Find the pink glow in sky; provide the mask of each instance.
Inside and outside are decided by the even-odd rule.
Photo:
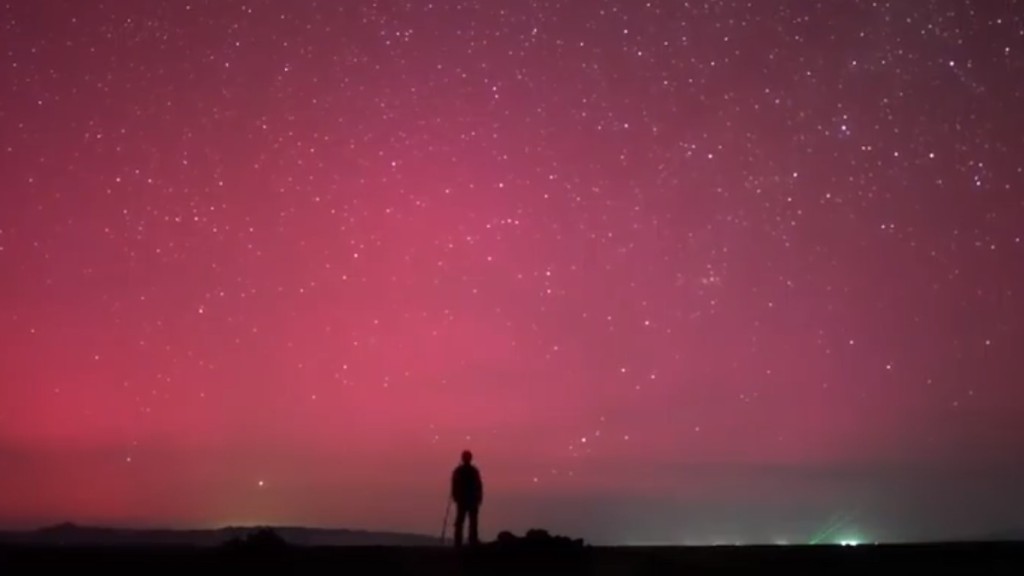
[[[35,526],[58,521],[147,526],[212,526],[234,523],[306,524],[436,533],[441,525],[449,474],[463,448],[473,449],[487,484],[482,536],[538,526],[602,541],[810,538],[838,514],[853,515],[845,531],[886,538],[955,536],[1011,527],[1024,513],[1018,490],[1024,478],[1024,243],[1024,22],[1009,2],[737,2],[527,1],[401,2],[211,1],[175,2],[16,0],[0,7],[0,175],[0,526]]]

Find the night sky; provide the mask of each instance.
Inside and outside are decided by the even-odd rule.
[[[474,450],[486,484],[481,536],[538,526],[599,542],[707,542],[877,540],[971,536],[1024,525],[1024,4],[1009,0],[793,1],[474,0],[458,1],[10,0],[0,13],[0,527],[33,527],[64,521],[124,526],[204,527],[257,523],[385,529],[440,534],[450,472],[463,448]]]

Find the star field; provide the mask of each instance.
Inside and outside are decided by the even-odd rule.
[[[474,449],[487,486],[481,533],[541,526],[602,541],[808,540],[836,514],[854,515],[840,532],[890,539],[955,536],[1019,525],[1024,504],[1014,490],[1024,478],[1024,367],[1019,358],[1024,335],[1024,11],[1016,1],[532,1],[338,2],[251,0],[171,2],[16,0],[3,5],[0,100],[0,464],[0,524],[21,526],[60,521],[196,526],[259,522],[434,532],[442,517],[448,473],[463,448]]]

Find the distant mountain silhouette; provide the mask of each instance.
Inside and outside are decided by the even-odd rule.
[[[289,548],[289,543],[274,530],[270,528],[261,528],[247,535],[243,538],[233,538],[224,544],[224,548],[238,552],[259,553],[277,553],[285,551]]]
[[[405,533],[362,531],[358,530],[280,526],[229,527],[205,530],[141,529],[112,528],[93,526],[81,526],[71,523],[66,523],[31,531],[0,531],[0,543],[38,545],[93,546],[188,546],[209,547],[225,545],[233,541],[243,541],[252,534],[270,529],[289,545],[306,546],[436,546],[440,544],[436,537]]]
[[[498,549],[513,551],[553,551],[583,549],[586,545],[585,540],[578,538],[574,539],[563,535],[552,535],[545,529],[529,529],[524,536],[520,537],[508,531],[503,531],[498,534],[497,539],[489,545]]]

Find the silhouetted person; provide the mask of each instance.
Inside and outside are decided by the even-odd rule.
[[[479,544],[478,531],[478,515],[483,496],[483,482],[479,471],[472,463],[472,453],[466,449],[461,456],[462,463],[453,470],[451,485],[451,497],[456,505],[456,515],[454,529],[454,543],[456,547],[461,547],[463,540],[463,527],[468,516],[469,524],[469,530],[468,541],[471,546]]]

